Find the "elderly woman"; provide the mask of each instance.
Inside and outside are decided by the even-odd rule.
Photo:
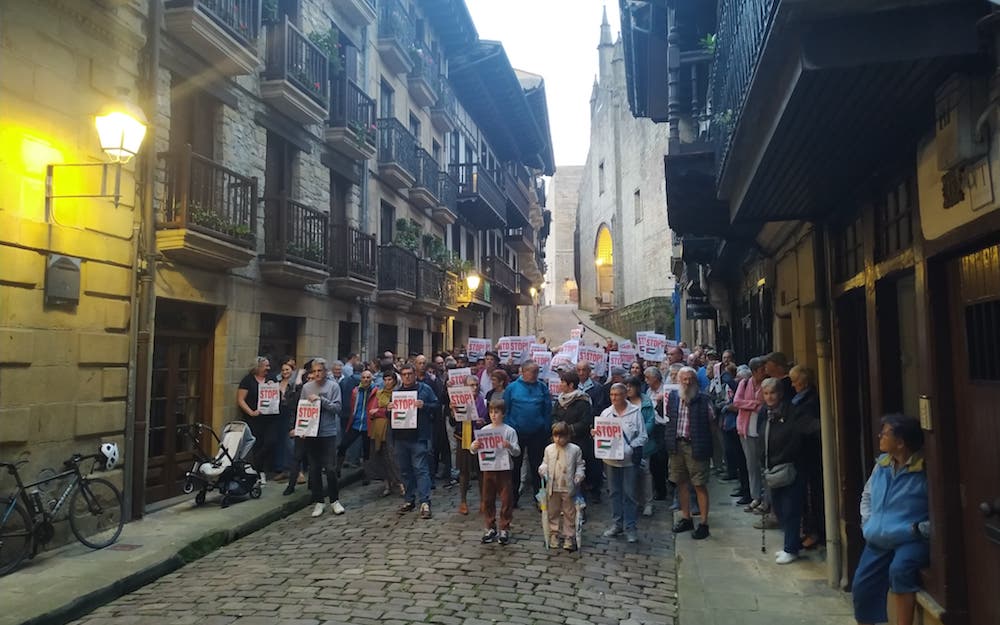
[[[921,452],[923,445],[923,432],[917,419],[896,414],[883,417],[879,437],[880,455],[864,488],[860,505],[862,529],[866,544],[855,573],[853,585],[854,616],[860,625],[887,622],[886,594],[890,588],[895,595],[897,625],[911,625],[914,621],[915,593],[920,589],[919,569],[930,563],[927,536],[929,529],[928,490],[924,459]]]
[[[764,403],[759,417],[763,430],[765,461],[765,480],[771,490],[772,502],[780,526],[784,533],[784,548],[776,553],[776,563],[780,565],[791,563],[797,559],[802,546],[800,532],[805,484],[803,445],[804,437],[819,425],[802,418],[792,409],[791,398],[784,397],[782,382],[776,378],[767,378],[761,386]]]
[[[760,511],[765,513],[770,509],[764,496],[760,460],[763,455],[761,439],[759,435],[758,418],[762,403],[760,386],[765,378],[764,359],[757,357],[749,361],[750,376],[740,381],[731,405],[737,409],[737,431],[746,461],[750,497],[751,501],[744,510],[748,512]]]
[[[641,462],[642,449],[647,439],[645,424],[642,419],[641,406],[627,400],[627,389],[624,383],[614,383],[610,390],[611,405],[601,413],[601,417],[615,419],[620,423],[624,442],[624,458],[620,460],[604,459],[609,483],[613,523],[604,533],[604,537],[614,537],[625,533],[627,542],[638,543],[637,524],[638,513],[636,493],[638,464],[633,459]],[[591,430],[591,437],[596,436],[596,430]]]
[[[803,548],[812,549],[824,539],[825,527],[823,492],[822,453],[820,435],[820,410],[818,397],[813,385],[814,374],[810,368],[797,365],[790,370],[789,374],[795,393],[791,400],[792,410],[796,417],[806,423],[812,423],[810,433],[803,438],[803,464],[805,484],[803,520]]]
[[[668,498],[668,485],[667,481],[668,463],[668,456],[665,447],[661,444],[652,455],[648,456],[649,466],[652,483],[653,500],[664,500]],[[645,369],[644,374],[646,385],[646,395],[652,403],[655,412],[662,421],[663,411],[663,402],[667,389],[663,381],[663,375],[660,367],[650,366]],[[662,443],[663,431],[662,424],[658,426],[649,436],[656,436]]]

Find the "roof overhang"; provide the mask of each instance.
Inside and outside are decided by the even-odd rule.
[[[445,51],[449,55],[458,53],[478,40],[478,35],[475,25],[464,0],[420,0],[420,7],[438,36]]]

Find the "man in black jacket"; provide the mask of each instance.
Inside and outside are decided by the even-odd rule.
[[[593,417],[600,416],[603,411],[611,405],[609,396],[602,385],[595,383],[591,377],[592,369],[589,362],[581,361],[576,366],[579,383],[578,389],[584,392],[590,397]],[[594,503],[600,503],[603,478],[603,461],[596,458],[592,444],[582,448],[584,457],[586,474],[585,483],[589,492],[589,502]]]
[[[820,434],[820,409],[818,397],[813,382],[813,372],[808,367],[794,366],[789,372],[789,377],[795,392],[791,399],[791,413],[805,432],[802,439],[802,469],[806,480],[803,513],[803,532],[806,537],[802,545],[808,549],[825,538],[825,518],[824,511],[822,449]]]

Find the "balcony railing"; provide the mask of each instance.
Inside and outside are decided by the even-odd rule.
[[[166,193],[163,211],[164,219],[157,224],[159,228],[188,228],[202,231],[241,246],[253,247],[255,241],[257,213],[257,180],[237,173],[207,158],[194,153],[189,145],[176,152],[163,154],[166,162]]]
[[[437,198],[438,190],[439,164],[423,147],[416,149],[416,167],[414,187],[426,189],[432,193]]]
[[[444,290],[444,271],[425,259],[418,259],[418,268],[417,298],[423,300],[437,304],[442,302]]]
[[[417,259],[413,254],[402,248],[391,245],[379,246],[378,281],[378,290],[383,291],[396,291],[415,296],[417,291]]]
[[[450,166],[450,173],[457,182],[459,190],[459,198],[470,197],[481,198],[492,207],[497,214],[505,221],[505,211],[506,201],[503,193],[494,177],[494,173],[487,171],[478,164],[459,164]]]
[[[454,213],[457,209],[458,186],[452,176],[448,173],[443,171],[438,173],[438,191],[437,195],[440,205],[446,207]]]
[[[265,80],[286,80],[297,87],[311,99],[326,108],[328,101],[328,80],[329,60],[322,50],[285,18],[283,22],[268,27]]]
[[[449,126],[457,123],[458,115],[457,100],[447,78],[443,76],[439,76],[437,80],[437,100],[431,109],[432,117],[440,118],[446,118],[450,123],[444,124]]]
[[[169,10],[173,8],[190,7],[203,13],[231,36],[248,47],[252,47],[259,34],[261,21],[261,0],[166,0],[165,9]]]
[[[506,230],[506,240],[509,242],[522,242],[527,250],[531,250],[534,249],[534,243],[535,239],[534,234],[534,229],[530,227],[521,227]]]
[[[416,141],[414,137],[403,125],[400,121],[394,118],[382,118],[377,121],[379,139],[378,160],[380,164],[387,163],[397,163],[408,173],[415,178],[418,170],[417,161]]]
[[[265,258],[270,261],[288,261],[324,269],[328,266],[329,258],[328,252],[329,232],[327,214],[285,197],[265,198]]]
[[[411,49],[409,54],[413,67],[409,74],[411,80],[419,79],[425,81],[435,96],[440,93],[440,85],[441,81],[438,64],[429,51],[419,46]]]
[[[442,305],[446,308],[454,310],[458,307],[461,277],[456,274],[450,272],[446,272],[444,278],[442,301]]]
[[[331,272],[334,277],[353,277],[371,282],[375,281],[377,264],[376,260],[377,250],[376,239],[374,235],[364,233],[355,228],[344,225],[332,225],[331,230]]]
[[[526,222],[528,219],[530,202],[527,193],[521,184],[517,176],[513,175],[508,171],[504,171],[504,191],[512,204]]]
[[[353,81],[344,77],[339,77],[331,82],[331,102],[329,124],[334,127],[341,127],[349,129],[359,143],[363,142],[372,146],[376,146],[377,136],[375,100],[370,97]]]
[[[518,282],[517,273],[500,258],[495,256],[490,256],[484,259],[484,265],[486,276],[497,286],[511,293],[516,293],[518,289]]]
[[[398,47],[409,55],[409,51],[415,48],[416,32],[416,27],[409,13],[399,0],[380,0],[381,9],[378,21],[378,39],[395,40]]]
[[[741,114],[778,5],[779,0],[720,0],[718,5],[717,44],[712,72],[712,136],[716,146],[716,177],[720,177],[730,146],[733,132]]]

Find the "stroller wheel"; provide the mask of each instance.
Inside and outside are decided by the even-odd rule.
[[[194,490],[194,484],[189,480],[185,482],[185,484],[183,488],[183,493],[186,494],[191,494]]]
[[[253,499],[257,499],[261,497],[262,491],[259,483],[253,486],[249,492],[249,496]]]
[[[200,491],[195,498],[195,505],[200,506],[204,504],[206,499],[206,491]]]

